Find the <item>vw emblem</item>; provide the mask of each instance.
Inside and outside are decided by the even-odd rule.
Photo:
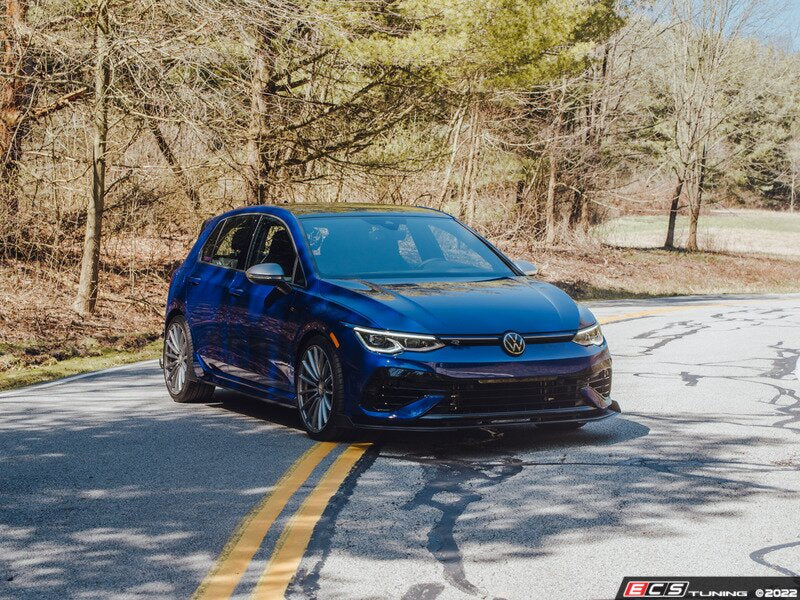
[[[526,345],[524,338],[519,333],[513,332],[507,332],[502,339],[503,349],[509,354],[513,356],[519,356],[524,352]]]

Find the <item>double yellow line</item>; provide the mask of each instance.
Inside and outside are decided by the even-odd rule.
[[[280,479],[271,492],[262,499],[240,523],[222,551],[215,564],[201,583],[193,596],[195,600],[219,600],[232,595],[271,527],[291,498],[338,444],[320,441],[314,445],[296,460]],[[282,598],[303,557],[314,529],[330,500],[370,444],[354,444],[347,447],[330,466],[293,516],[289,519],[255,588],[252,598],[260,600],[270,600]]]
[[[602,324],[608,324],[620,321],[633,319],[661,314],[687,310],[698,307],[704,307],[719,306],[719,304],[704,304],[702,305],[685,305],[677,306],[659,307],[636,312],[628,313],[617,315],[610,315],[606,317],[601,317],[598,321]]]

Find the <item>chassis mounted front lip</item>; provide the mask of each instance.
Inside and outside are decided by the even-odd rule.
[[[515,413],[486,413],[459,415],[430,415],[408,420],[387,420],[383,423],[352,421],[349,416],[342,415],[342,424],[358,429],[382,430],[425,431],[454,430],[493,427],[506,427],[574,423],[585,423],[603,420],[616,415],[622,412],[618,403],[612,399],[608,409],[586,408],[593,414],[583,416],[574,408],[541,410]],[[564,415],[564,419],[554,418],[541,419],[543,417],[558,417],[559,414]]]

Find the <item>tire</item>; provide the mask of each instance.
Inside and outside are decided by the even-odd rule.
[[[331,343],[324,336],[318,335],[310,339],[302,348],[295,365],[295,385],[298,409],[302,425],[312,439],[323,441],[342,440],[349,432],[349,428],[340,426],[336,424],[343,412],[344,400],[344,386],[341,362]]]
[[[163,368],[166,388],[173,400],[180,403],[201,402],[208,402],[212,397],[216,386],[198,381],[191,377],[193,368],[192,361],[194,350],[188,325],[183,315],[177,315],[169,321],[165,329],[164,346],[162,356]]]
[[[587,423],[562,423],[540,424],[536,427],[546,431],[571,431],[579,429],[583,427]]]

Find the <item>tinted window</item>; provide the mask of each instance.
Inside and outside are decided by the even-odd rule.
[[[255,215],[230,217],[217,226],[219,232],[215,239],[214,233],[204,248],[201,259],[205,262],[224,267],[242,270],[246,268],[248,253],[258,219]]]
[[[391,278],[414,277],[440,278],[457,277],[506,277],[515,275],[501,258],[484,242],[456,221],[445,217],[409,216],[364,216],[349,215],[329,217],[302,216],[301,223],[318,269],[321,275],[334,278]]]
[[[255,241],[253,253],[250,261],[249,266],[265,263],[278,263],[283,269],[284,273],[296,282],[300,282],[302,276],[295,271],[299,271],[298,259],[291,236],[284,224],[278,221],[265,217],[260,228]]]
[[[201,252],[200,260],[204,262],[210,262],[213,255],[217,240],[220,232],[225,225],[226,221],[222,219],[215,227],[213,231],[209,236],[205,243]]]

